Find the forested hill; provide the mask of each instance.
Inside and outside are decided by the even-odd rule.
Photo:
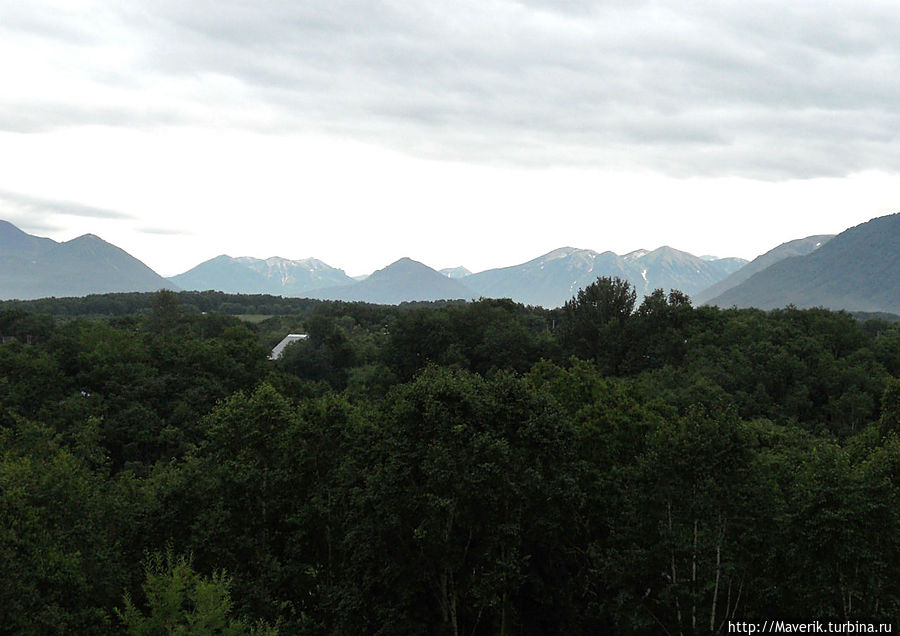
[[[0,305],[0,632],[19,634],[229,633],[234,634],[641,634],[727,632],[729,621],[834,620],[900,623],[900,324],[819,309],[746,310],[691,306],[685,294],[654,292],[640,302],[631,284],[600,278],[554,311],[499,300],[395,306],[167,292]],[[276,362],[266,360],[271,347],[287,333],[308,333]]]
[[[877,218],[842,232],[816,250],[808,254],[781,260],[708,302],[721,306],[756,307],[767,309],[792,305],[802,307],[822,306],[837,309],[860,311],[900,313],[900,213]]]
[[[816,235],[804,238],[786,242],[759,256],[741,268],[707,288],[691,296],[696,304],[704,304],[738,285],[757,273],[780,261],[793,256],[800,256],[805,255],[819,248],[833,238],[833,235]]]

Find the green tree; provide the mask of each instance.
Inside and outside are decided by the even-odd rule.
[[[892,432],[900,434],[900,379],[894,378],[890,378],[888,381],[881,398],[881,409],[880,426],[883,435]]]
[[[124,610],[115,610],[128,633],[134,636],[217,635],[230,636],[275,636],[279,630],[262,623],[252,626],[245,621],[232,617],[233,609],[230,595],[231,579],[222,571],[215,572],[209,577],[202,576],[195,571],[190,557],[178,556],[169,551],[164,555],[156,553],[148,558],[146,564],[146,577],[143,589],[149,614],[144,614],[127,593],[123,600]]]
[[[331,317],[318,315],[308,321],[307,328],[309,339],[286,348],[279,365],[286,371],[306,381],[325,381],[338,390],[343,390],[347,385],[350,369],[361,362],[349,335],[347,322],[352,324],[352,320],[339,321]]]
[[[372,468],[356,500],[356,521],[348,527],[352,581],[360,582],[345,592],[360,608],[342,631],[369,631],[377,624],[383,631],[397,633],[521,633],[523,629],[556,631],[577,617],[575,597],[580,593],[565,566],[570,522],[578,496],[578,464],[574,457],[572,432],[555,406],[529,391],[526,384],[503,373],[487,381],[473,374],[430,368],[412,383],[395,389],[383,425],[384,433],[369,461]]]
[[[111,608],[124,576],[114,524],[109,522],[110,503],[106,484],[69,450],[62,448],[50,428],[15,417],[11,425],[0,428],[0,624],[7,633],[40,634],[102,633],[108,629]]]
[[[657,368],[667,364],[680,366],[688,348],[688,330],[695,314],[691,305],[689,297],[677,290],[673,290],[666,296],[662,289],[657,289],[645,297],[629,324],[628,332],[631,343],[626,369],[631,373],[647,369]]]
[[[561,330],[563,348],[569,354],[584,358],[597,360],[605,371],[616,375],[625,354],[627,336],[624,326],[635,308],[636,292],[628,282],[618,278],[600,277],[594,283],[578,291],[572,299],[566,302],[563,308],[564,321]]]
[[[646,449],[634,467],[623,474],[625,497],[613,523],[617,537],[612,543],[606,573],[619,587],[616,623],[643,630],[663,629],[666,633],[719,633],[729,620],[742,615],[748,599],[756,593],[750,582],[754,558],[759,558],[761,543],[757,530],[766,526],[753,518],[760,511],[755,500],[759,489],[753,476],[751,444],[747,429],[730,410],[712,412],[698,406],[679,419],[664,423],[648,437]]]
[[[150,321],[154,330],[164,333],[176,325],[181,317],[181,299],[178,293],[165,289],[161,289],[152,295]]]

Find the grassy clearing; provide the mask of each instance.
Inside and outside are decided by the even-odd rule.
[[[256,324],[273,317],[275,315],[269,314],[237,314],[236,317],[241,320],[249,323]]]

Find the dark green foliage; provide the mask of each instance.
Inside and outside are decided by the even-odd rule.
[[[463,305],[452,305],[439,309],[414,309],[399,313],[389,328],[389,339],[384,349],[383,359],[387,365],[399,378],[407,380],[430,363],[467,369],[484,374],[494,369],[510,369],[523,372],[542,357],[556,357],[556,348],[549,334],[550,312],[523,307],[507,300],[483,300]]]
[[[633,311],[637,294],[629,283],[618,278],[600,277],[592,284],[578,291],[575,297],[566,303],[563,309],[564,321],[561,331],[561,340],[566,350],[579,357],[597,360],[604,371],[616,375],[624,358],[627,344],[626,323]]]
[[[880,429],[882,433],[886,435],[889,433],[900,434],[900,379],[894,378],[890,378],[888,382],[881,399],[881,408]]]
[[[644,630],[661,626],[673,633],[715,632],[739,607],[734,593],[743,581],[752,578],[755,559],[760,555],[762,537],[758,533],[766,519],[766,510],[757,506],[756,497],[763,494],[753,474],[750,437],[733,410],[723,409],[715,413],[695,407],[686,416],[666,422],[651,432],[635,465],[622,476],[623,506],[617,509],[612,524],[618,529],[609,551],[608,576],[623,583],[616,602],[629,609],[616,622],[633,621]],[[751,604],[754,590],[747,589],[741,602]],[[642,611],[637,615],[631,614],[638,606]]]
[[[626,282],[603,279],[554,312],[495,300],[393,307],[171,292],[57,301],[59,319],[7,307],[0,315],[0,463],[0,630],[15,633],[264,633],[269,625],[289,634],[632,634],[724,632],[730,620],[829,618],[894,622],[900,617],[900,441],[900,325],[820,309],[772,311],[694,308],[681,292],[654,291],[635,309],[635,294]],[[276,362],[265,359],[271,347],[290,331],[310,334]],[[255,325],[225,313],[276,313]],[[108,314],[103,322],[75,316],[79,309]]]
[[[581,594],[563,557],[571,547],[568,523],[580,502],[573,432],[553,405],[531,393],[523,382],[502,374],[488,382],[475,375],[431,369],[393,395],[357,506],[355,525],[349,537],[352,579],[361,583],[344,592],[359,605],[353,623],[343,626],[343,631],[368,632],[379,628],[390,633],[539,633],[579,620],[572,612],[574,599]]]
[[[110,626],[110,610],[124,580],[125,567],[116,548],[115,524],[106,523],[110,514],[114,514],[115,501],[107,498],[109,487],[100,476],[91,472],[87,463],[67,449],[61,448],[48,428],[15,417],[13,422],[0,429],[0,622],[7,633],[42,634],[105,633]]]
[[[52,315],[60,318],[122,316],[151,312],[157,292],[131,292],[127,293],[93,294],[79,297],[47,298],[25,301],[18,300],[0,301],[0,309],[19,309],[40,314]],[[187,291],[177,293],[184,313],[214,312],[228,314],[282,314],[303,315],[325,302],[300,298],[286,298],[261,294],[241,295],[212,291],[195,292]]]
[[[265,355],[250,328],[231,318],[225,325],[218,317],[181,318],[169,308],[167,317],[158,316],[120,328],[100,322],[74,321],[54,329],[28,345],[15,340],[0,347],[0,366],[6,377],[0,381],[0,405],[25,417],[39,417],[67,436],[92,415],[100,419],[101,441],[116,471],[130,462],[149,466],[155,459],[179,455],[198,440],[197,421],[220,399],[245,386],[256,384],[266,372]]]
[[[166,329],[176,326],[181,315],[180,300],[179,295],[172,291],[168,290],[159,290],[153,297],[151,303],[151,309],[150,322],[154,330],[164,333]]]
[[[339,390],[346,388],[350,370],[361,362],[362,353],[357,351],[352,341],[353,321],[337,321],[321,315],[315,315],[307,321],[308,340],[287,348],[281,360],[281,366],[287,372],[309,381],[324,381]]]

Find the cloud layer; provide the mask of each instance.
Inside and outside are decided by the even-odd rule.
[[[0,190],[0,208],[8,209],[12,214],[27,215],[35,222],[46,217],[58,215],[102,219],[130,219],[134,216],[121,212],[82,204],[78,202],[55,200],[2,190]],[[45,227],[55,227],[49,224]]]
[[[900,6],[892,2],[761,2],[466,0],[452,3],[331,0],[327,2],[145,1],[49,2],[7,3],[0,6],[0,57],[5,89],[0,97],[0,130],[30,132],[89,125],[134,127],[201,126],[269,132],[326,131],[429,157],[502,164],[595,166],[608,169],[649,171],[682,177],[731,175],[770,179],[844,175],[868,169],[900,171],[896,140],[900,125]]]

